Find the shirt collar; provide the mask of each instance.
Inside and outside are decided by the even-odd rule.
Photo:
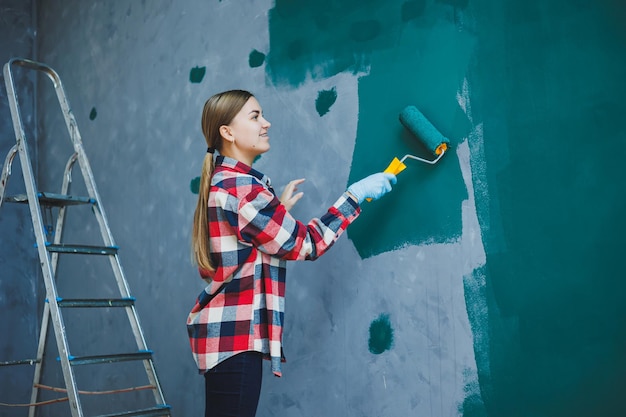
[[[253,168],[244,163],[237,160],[220,154],[216,156],[215,161],[215,165],[216,167],[220,166],[232,170],[245,174],[251,175],[257,178],[257,179],[271,188],[271,180],[268,176]]]

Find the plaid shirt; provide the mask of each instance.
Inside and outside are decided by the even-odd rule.
[[[247,351],[258,351],[263,353],[266,359],[271,359],[272,372],[281,377],[282,343],[286,266],[286,260],[314,260],[327,251],[360,212],[358,205],[344,193],[323,217],[311,220],[307,225],[295,220],[281,203],[271,187],[269,178],[256,170],[233,159],[217,154],[208,203],[208,222],[212,260],[216,270],[212,272],[200,270],[200,275],[211,282],[199,296],[187,319],[187,326],[193,355],[201,374],[236,354]]]

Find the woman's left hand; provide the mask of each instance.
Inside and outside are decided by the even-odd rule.
[[[285,188],[280,198],[281,203],[285,206],[288,212],[302,197],[304,192],[297,193],[297,188],[299,184],[303,183],[306,179],[297,179],[289,182]]]

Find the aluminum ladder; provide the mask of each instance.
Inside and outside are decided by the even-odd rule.
[[[48,322],[52,322],[64,381],[72,417],[85,417],[73,367],[91,364],[104,364],[126,361],[142,361],[149,383],[146,387],[154,392],[155,406],[137,410],[103,415],[99,417],[132,416],[170,416],[171,407],[166,404],[155,370],[151,351],[147,347],[132,297],[118,257],[118,248],[115,244],[83,145],[77,125],[58,74],[45,64],[26,59],[13,58],[4,65],[4,74],[7,93],[17,143],[10,150],[5,160],[0,180],[0,208],[4,202],[28,203],[46,292],[46,301],[44,305],[36,358],[5,362],[0,362],[2,366],[34,364],[35,368],[30,403],[36,404],[40,395],[40,384],[46,349],[46,340],[48,332]],[[13,72],[16,67],[44,74],[52,82],[74,150],[66,165],[61,190],[59,194],[38,191],[31,163],[14,82]],[[62,311],[68,308],[125,308],[138,350],[125,354],[86,356],[75,356],[71,354]],[[60,254],[82,254],[108,257],[120,294],[119,298],[108,298],[64,299],[58,294],[55,274]],[[103,246],[66,244],[61,242],[67,208],[74,205],[90,205],[99,225]],[[26,190],[26,195],[5,197],[6,186],[10,175],[12,162],[18,154]],[[74,196],[68,194],[72,180],[72,169],[77,162],[81,170],[88,196]],[[58,209],[54,228],[45,225],[41,207],[48,209],[52,207]],[[38,406],[29,406],[29,417],[35,417]]]

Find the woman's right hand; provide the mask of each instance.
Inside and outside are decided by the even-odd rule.
[[[397,183],[397,179],[394,174],[382,172],[380,173],[373,174],[353,184],[346,190],[354,197],[359,204],[362,204],[364,200],[369,199],[376,200],[392,190],[392,185]]]
[[[297,193],[297,188],[299,184],[303,183],[306,179],[297,179],[289,182],[285,188],[280,198],[281,203],[286,207],[287,211],[291,210],[295,205],[303,196],[303,192]]]

